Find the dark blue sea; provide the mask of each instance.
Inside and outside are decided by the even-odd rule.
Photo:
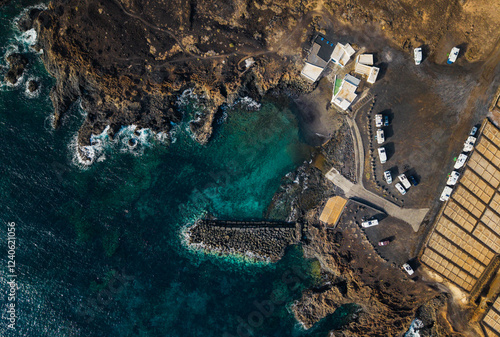
[[[227,108],[218,123],[214,137],[206,147],[194,142],[188,130],[188,120],[198,108],[195,97],[187,93],[179,102],[179,108],[185,112],[185,120],[175,127],[174,141],[169,142],[143,129],[138,136],[131,127],[126,127],[113,139],[97,134],[94,140],[96,160],[89,168],[80,164],[75,156],[75,137],[85,115],[77,102],[65,116],[60,129],[54,130],[51,125],[52,106],[48,95],[54,82],[45,70],[38,54],[30,48],[33,38],[15,29],[14,21],[26,6],[39,4],[32,1],[14,1],[0,9],[0,72],[2,80],[6,70],[5,55],[15,51],[24,53],[31,59],[28,68],[18,85],[13,87],[2,81],[0,85],[0,243],[1,307],[0,336],[111,336],[205,336],[326,336],[328,330],[341,327],[350,317],[350,306],[338,311],[309,331],[302,330],[290,310],[290,305],[300,297],[301,291],[315,282],[317,262],[304,260],[300,246],[292,247],[282,261],[275,264],[250,262],[242,258],[210,255],[189,249],[184,242],[183,231],[198,218],[208,213],[227,219],[261,219],[284,176],[310,157],[310,148],[301,139],[299,126],[293,108],[272,99],[264,99],[259,109],[249,109],[246,102]],[[30,78],[41,82],[41,89],[34,95],[27,93],[26,86]],[[138,144],[131,149],[128,140],[135,136]]]

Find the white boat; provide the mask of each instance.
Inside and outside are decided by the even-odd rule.
[[[459,178],[460,174],[456,171],[452,171],[449,176],[448,178],[447,185],[452,186],[456,184]]]
[[[467,155],[465,154],[460,154],[457,159],[454,165],[454,169],[459,169],[464,166],[465,163],[467,159]]]

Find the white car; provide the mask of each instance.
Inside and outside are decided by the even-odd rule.
[[[452,171],[449,176],[447,181],[447,185],[452,186],[456,184],[459,178],[460,174],[456,171]]]
[[[412,186],[411,185],[410,183],[404,174],[400,174],[398,177],[398,178],[405,188],[408,189]]]
[[[419,65],[421,63],[422,59],[422,48],[419,47],[414,49],[414,60],[416,65]]]
[[[392,176],[390,171],[388,170],[386,171],[384,171],[384,177],[387,183],[390,184],[392,183]]]
[[[467,155],[465,154],[460,154],[457,159],[454,165],[454,169],[459,169],[464,166],[465,163],[467,159]]]
[[[440,197],[440,201],[444,201],[443,202],[449,199],[451,195],[452,191],[452,188],[448,186],[446,186],[443,190],[443,191]]]
[[[376,137],[377,139],[377,143],[380,144],[384,143],[385,139],[384,135],[384,131],[380,129],[378,129],[377,132]]]
[[[381,164],[383,164],[387,161],[387,157],[386,152],[384,147],[379,147],[381,148],[378,148],[379,157]]]
[[[456,47],[453,47],[450,52],[447,62],[449,64],[451,64],[455,62],[457,58],[460,51],[460,49]]]
[[[410,276],[414,274],[414,271],[408,263],[405,263],[403,266],[403,268]]]
[[[375,220],[371,220],[362,222],[362,227],[366,228],[378,225],[379,224],[378,220],[374,219]]]
[[[400,183],[396,183],[395,186],[397,190],[402,194],[400,195],[404,195],[406,194],[406,190],[405,189]]]
[[[378,128],[382,127],[383,122],[382,121],[382,116],[381,114],[377,114],[375,115],[375,119],[376,127]]]

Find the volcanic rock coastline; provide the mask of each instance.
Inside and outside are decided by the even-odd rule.
[[[425,45],[426,52],[431,53],[442,46],[448,35],[452,36],[468,45],[464,56],[470,60],[478,60],[489,52],[489,44],[480,41],[495,39],[498,33],[491,30],[500,19],[491,14],[483,0],[474,0],[475,6],[457,1],[429,1],[415,12],[389,1],[372,2],[369,7],[361,0],[344,1],[334,0],[325,2],[293,0],[279,1],[230,0],[222,2],[177,0],[168,2],[143,0],[139,1],[56,0],[50,3],[46,10],[32,10],[20,23],[20,29],[36,28],[39,39],[37,48],[44,50],[42,57],[47,69],[57,81],[50,95],[54,106],[54,127],[61,126],[61,117],[77,100],[88,114],[79,131],[78,142],[81,146],[89,145],[91,134],[99,134],[109,125],[111,137],[123,126],[133,124],[140,128],[148,128],[156,132],[167,132],[184,117],[175,104],[177,98],[185,89],[192,89],[201,97],[206,97],[205,108],[190,126],[198,142],[204,144],[210,139],[215,114],[222,105],[233,102],[238,96],[250,94],[255,100],[273,88],[286,88],[296,92],[309,91],[314,87],[300,77],[304,49],[315,31],[323,31],[325,24],[337,20],[339,29],[346,27],[355,30],[361,24],[387,37],[387,42],[408,50],[417,45]],[[480,22],[476,19],[479,15],[487,18]]]

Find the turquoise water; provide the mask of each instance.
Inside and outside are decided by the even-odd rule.
[[[17,241],[16,257],[18,281],[16,331],[8,330],[6,324],[0,324],[0,336],[298,336],[305,334],[323,336],[328,329],[339,327],[349,319],[352,308],[348,307],[329,318],[307,333],[300,328],[287,308],[303,289],[313,284],[317,266],[316,262],[304,260],[300,247],[292,247],[283,260],[274,265],[250,263],[238,259],[208,256],[187,249],[182,240],[182,230],[205,213],[228,219],[258,219],[262,217],[283,176],[309,158],[309,147],[301,141],[296,118],[289,107],[266,99],[259,111],[248,111],[240,105],[226,109],[224,123],[219,124],[213,139],[207,146],[201,146],[193,141],[187,129],[187,119],[176,127],[176,140],[169,147],[146,132],[135,149],[130,149],[127,144],[133,132],[125,128],[114,141],[103,138],[98,160],[88,168],[80,167],[75,160],[73,142],[85,115],[76,104],[64,118],[62,127],[55,131],[50,126],[52,107],[48,95],[53,82],[36,56],[19,37],[20,33],[12,28],[12,21],[30,1],[15,2],[0,11],[0,52],[2,56],[14,47],[28,54],[32,62],[18,88],[0,87],[0,209],[2,245],[6,236],[7,222],[16,222]],[[43,84],[36,98],[25,94],[26,79],[37,77]],[[281,298],[267,316],[259,309],[274,298]],[[179,107],[189,116],[194,108],[191,103]],[[1,264],[6,266],[6,248],[2,247]],[[7,288],[3,276],[2,289]]]

